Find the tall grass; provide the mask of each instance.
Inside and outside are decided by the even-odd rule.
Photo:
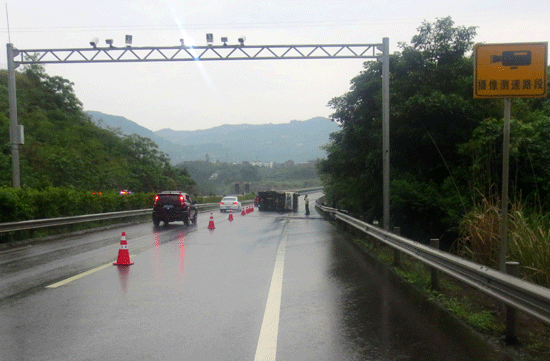
[[[524,278],[532,282],[542,285],[546,287],[550,287],[550,217],[548,214],[534,213],[527,214],[523,205],[519,205],[513,208],[510,217],[509,250],[509,256],[510,260],[515,260],[521,263]]]
[[[477,204],[472,211],[465,215],[460,225],[460,237],[457,242],[459,255],[481,264],[495,268],[497,268],[499,261],[499,236],[500,210],[495,199],[488,199],[484,197],[481,203]]]
[[[522,278],[545,287],[550,287],[550,216],[539,211],[534,211],[527,208],[524,203],[517,201],[512,204],[508,218],[508,248],[507,261],[516,261],[520,263],[522,271]],[[466,215],[460,225],[460,237],[457,243],[459,254],[481,264],[494,268],[498,268],[499,260],[499,226],[501,218],[500,203],[496,197],[490,199],[484,198],[471,212]]]

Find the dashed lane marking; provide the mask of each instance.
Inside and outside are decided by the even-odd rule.
[[[62,286],[71,282],[89,275],[106,268],[109,267],[113,267],[113,262],[106,264],[90,270],[76,275],[66,279],[50,285],[46,286],[46,288],[56,288]],[[132,257],[134,256],[130,256],[130,258]]]

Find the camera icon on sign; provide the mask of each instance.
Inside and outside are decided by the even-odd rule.
[[[531,65],[532,61],[532,55],[531,51],[527,50],[519,50],[515,51],[503,51],[501,55],[491,55],[491,63],[502,63],[503,66],[509,66],[512,68],[516,68],[519,66],[526,66]]]

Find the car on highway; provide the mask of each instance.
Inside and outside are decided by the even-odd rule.
[[[233,211],[240,211],[242,207],[242,205],[237,196],[226,196],[221,200],[220,205],[220,212],[226,212],[230,210]]]
[[[152,218],[154,226],[159,226],[161,221],[167,226],[170,222],[180,221],[184,223],[184,225],[188,226],[190,221],[193,225],[197,223],[197,216],[198,212],[194,202],[193,202],[188,194],[180,191],[165,191],[157,194],[154,199]]]

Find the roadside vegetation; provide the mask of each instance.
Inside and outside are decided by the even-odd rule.
[[[151,208],[153,201],[154,193],[135,193],[123,195],[113,191],[102,193],[85,192],[74,188],[61,188],[51,187],[43,189],[2,187],[0,191],[0,222],[12,222],[26,220],[51,218],[89,214],[122,211],[137,209]]]
[[[410,43],[399,43],[399,49],[390,56],[390,89],[391,225],[400,227],[402,235],[425,243],[431,238],[440,238],[445,248],[491,267],[498,265],[498,231],[502,159],[503,103],[501,99],[473,99],[473,46],[477,28],[458,26],[449,17],[430,22],[424,21]],[[350,91],[331,100],[328,105],[334,109],[331,119],[339,124],[340,130],[332,134],[330,142],[326,147],[327,158],[319,162],[320,175],[324,185],[328,205],[348,210],[355,216],[369,222],[382,219],[382,129],[381,64],[376,61],[364,62],[364,70],[352,80]],[[549,243],[550,223],[547,215],[550,208],[550,98],[514,99],[512,103],[510,166],[510,246],[507,260],[521,262],[523,278],[549,287],[550,271]]]
[[[523,279],[550,288],[550,215],[531,210],[522,202],[514,202],[511,206],[509,213],[509,235],[508,246],[509,258],[519,262],[521,266]],[[460,225],[461,234],[456,245],[457,253],[464,257],[485,265],[498,269],[499,259],[499,228],[501,216],[500,203],[495,203],[495,198],[489,200],[485,199],[466,215]]]

